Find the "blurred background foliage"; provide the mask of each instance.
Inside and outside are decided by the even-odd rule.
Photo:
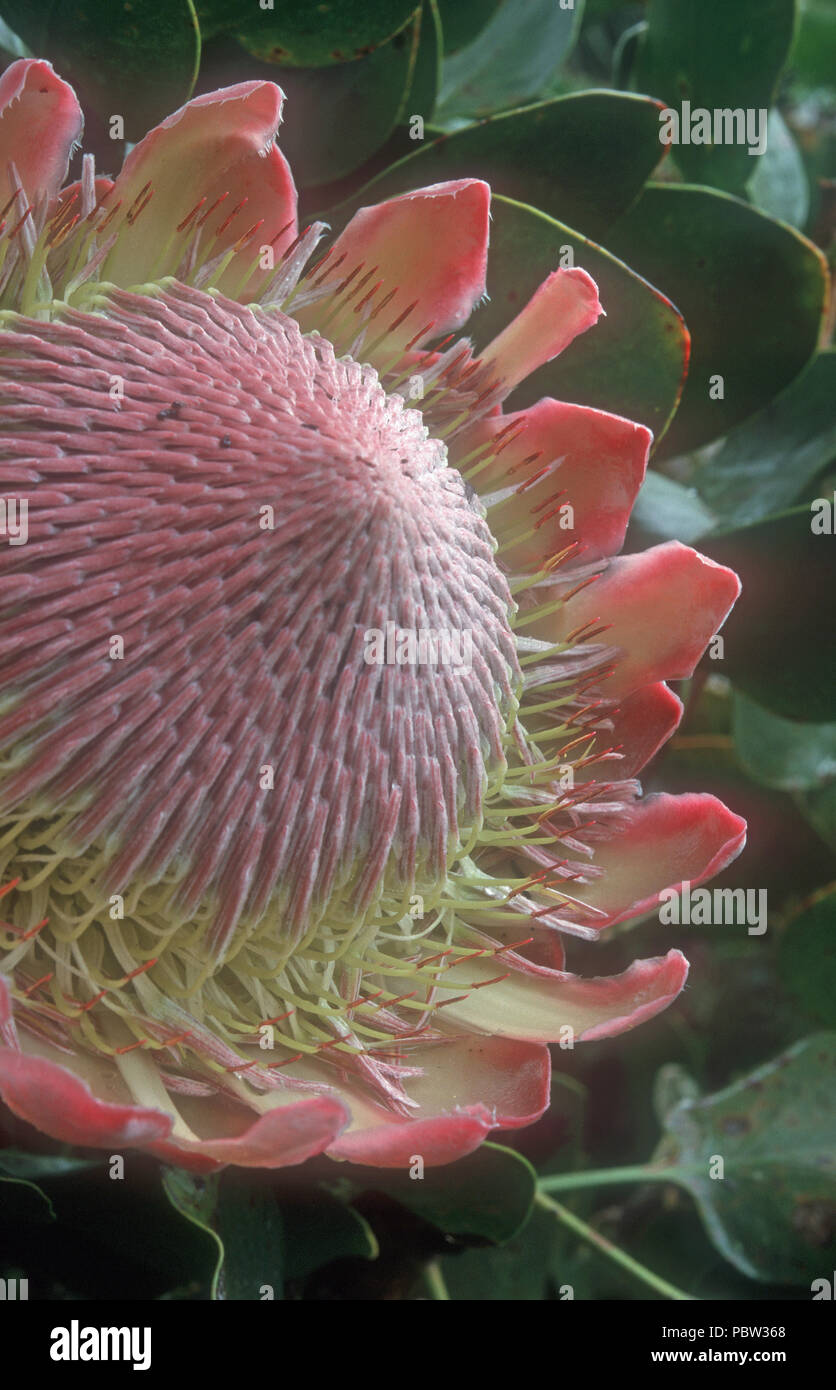
[[[682,690],[686,719],[645,779],[646,790],[712,790],[749,819],[749,844],[719,885],[768,890],[769,930],[761,937],[731,926],[662,926],[655,918],[613,929],[604,942],[573,949],[572,968],[601,975],[677,945],[692,959],[691,986],[673,1008],[630,1036],[556,1052],[553,1108],[539,1124],[421,1181],[317,1160],[290,1174],[194,1178],[130,1155],[126,1181],[111,1181],[103,1158],[56,1149],[7,1116],[0,1123],[0,1243],[7,1275],[26,1274],[41,1297],[165,1298],[293,1298],[624,1299],[665,1296],[596,1248],[596,1231],[689,1295],[727,1299],[810,1298],[810,1283],[836,1266],[836,1048],[836,589],[833,560],[836,501],[836,362],[829,280],[836,254],[836,5],[827,0],[481,0],[261,0],[0,0],[0,66],[30,52],[47,58],[75,85],[87,116],[85,143],[103,172],[116,173],[126,149],[109,138],[109,117],[121,113],[130,143],[193,94],[259,76],[277,81],[288,96],[280,139],[295,172],[304,220],[322,216],[338,231],[356,207],[420,185],[469,174],[490,180],[495,193],[487,303],[471,320],[478,347],[555,265],[563,246],[598,279],[608,318],[512,398],[512,408],[547,393],[617,411],[648,424],[657,436],[652,464],[627,540],[631,550],[678,537],[739,570],[744,594],[725,630],[723,659],[708,659]],[[687,99],[695,107],[768,109],[768,145],[762,156],[737,145],[663,147],[659,111]],[[573,1187],[579,1173],[640,1166],[630,1179]],[[830,498],[829,535],[811,533],[811,503]],[[538,1177],[548,1193],[565,1189],[571,1222],[537,1196]],[[705,1181],[707,1158],[721,1153],[730,1166],[724,1183]]]

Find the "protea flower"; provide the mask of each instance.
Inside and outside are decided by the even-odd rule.
[[[85,1145],[138,1146],[186,1166],[291,1164],[319,1152],[374,1165],[447,1162],[474,1149],[491,1130],[530,1124],[548,1103],[550,1040],[602,1039],[654,1016],[681,991],[688,967],[680,952],[637,962],[621,976],[583,980],[563,971],[562,936],[587,938],[653,907],[660,891],[716,873],[741,849],[744,823],[709,795],[642,797],[635,775],[676,727],[682,708],[664,680],[688,676],[739,592],[735,575],[676,543],[615,560],[647,461],[649,430],[611,414],[550,399],[504,415],[501,403],[522,378],[596,324],[597,287],[581,268],[556,270],[500,336],[477,351],[458,334],[485,292],[490,188],[478,179],[442,183],[361,210],[314,265],[321,224],[297,233],[293,179],[275,142],[283,95],[272,83],[250,82],[192,100],[133,148],[115,182],[96,177],[88,155],[79,184],[60,190],[83,121],[74,93],[44,62],[16,61],[0,80],[0,334],[3,494],[28,504],[28,542],[2,545],[1,853],[4,897],[1,1092],[11,1110],[55,1138]],[[467,635],[468,660],[417,659],[422,633]],[[396,648],[368,660],[380,633]]]

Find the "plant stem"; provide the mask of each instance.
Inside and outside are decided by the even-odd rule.
[[[656,1168],[646,1165],[635,1165],[546,1176],[540,1179],[538,1185],[542,1192],[567,1191],[587,1187],[618,1183],[663,1182],[676,1182],[684,1176],[705,1174],[706,1164],[702,1163],[690,1165],[674,1165],[664,1168]]]
[[[664,1298],[677,1301],[690,1301],[694,1298],[658,1276],[635,1260],[619,1247],[615,1245],[561,1204],[552,1200],[540,1190],[536,1198],[537,1204],[555,1215],[561,1222],[612,1260],[658,1293]]]
[[[434,1260],[425,1267],[424,1278],[432,1299],[443,1301],[451,1301],[441,1269],[439,1261]]]

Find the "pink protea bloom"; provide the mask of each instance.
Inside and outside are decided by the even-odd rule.
[[[582,269],[556,270],[503,334],[477,354],[458,334],[485,291],[490,189],[477,179],[440,184],[361,210],[315,266],[307,268],[323,226],[297,233],[293,180],[275,142],[283,96],[272,83],[250,82],[192,100],[134,147],[115,183],[97,177],[87,156],[79,184],[60,191],[82,118],[73,91],[43,62],[19,61],[0,79],[0,383],[2,494],[28,503],[28,542],[2,545],[1,843],[5,920],[0,926],[0,1093],[14,1112],[56,1139],[84,1145],[136,1146],[187,1166],[292,1164],[320,1152],[377,1166],[447,1162],[474,1149],[492,1130],[530,1124],[548,1103],[550,1040],[609,1037],[655,1015],[682,990],[688,964],[677,950],[609,978],[581,979],[563,971],[562,935],[586,937],[653,908],[661,891],[717,873],[742,847],[744,823],[709,795],[641,797],[636,775],[677,725],[682,707],[664,681],[688,676],[739,592],[735,575],[677,543],[616,560],[652,441],[646,428],[601,411],[548,399],[506,415],[501,401],[521,379],[597,322],[597,287]]]

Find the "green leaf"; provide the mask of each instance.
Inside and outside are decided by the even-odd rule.
[[[112,115],[124,116],[126,138],[136,142],[144,133],[188,99],[196,78],[200,59],[200,33],[192,0],[144,0],[115,14],[111,0],[3,0],[3,18],[39,57],[49,58],[64,79],[76,88],[83,110],[92,107],[106,123]]]
[[[808,180],[800,153],[793,137],[778,110],[774,109],[769,113],[767,130],[768,140],[766,151],[758,163],[749,183],[749,192],[754,203],[765,212],[796,227],[803,227],[808,217],[810,200]]]
[[[536,1191],[536,1174],[528,1161],[515,1151],[493,1143],[485,1143],[474,1153],[449,1166],[427,1170],[422,1180],[411,1180],[408,1175],[399,1175],[399,1181],[386,1184],[386,1191],[415,1213],[449,1235],[478,1237],[499,1245],[512,1238],[525,1224],[531,1212]]]
[[[419,47],[419,30],[417,24],[398,34],[389,44],[356,61],[336,67],[309,70],[277,69],[276,78],[287,96],[286,115],[281,128],[281,146],[291,165],[297,184],[303,187],[332,182],[360,166],[383,144],[396,125],[411,84]]]
[[[358,203],[374,201],[420,186],[468,176],[486,179],[494,191],[534,206],[565,221],[586,235],[597,237],[628,208],[659,161],[656,104],[647,98],[613,92],[588,92],[555,99],[482,120],[478,124],[426,142],[371,181],[354,200]]]
[[[836,11],[831,0],[800,0],[800,18],[790,56],[790,68],[811,86],[831,87],[836,66]]]
[[[439,109],[440,118],[483,115],[517,106],[540,95],[553,77],[575,41],[580,23],[584,0],[576,0],[572,8],[564,8],[560,0],[503,0],[502,5],[474,40],[444,63]]]
[[[524,1228],[499,1248],[491,1249],[467,1250],[442,1259],[443,1276],[452,1300],[476,1302],[495,1301],[543,1301],[549,1296],[549,1285],[561,1245],[561,1231],[550,1214],[535,1208]]]
[[[473,40],[491,19],[503,0],[438,0],[444,36],[444,49],[447,54],[454,52]]]
[[[652,536],[691,543],[715,528],[716,518],[701,499],[698,492],[658,472],[648,472],[636,500],[631,517],[631,525],[636,525]]]
[[[262,1286],[269,1285],[280,1300],[283,1293],[283,1225],[277,1201],[271,1192],[255,1182],[227,1172],[202,1178],[177,1168],[163,1169],[163,1187],[170,1201],[183,1216],[208,1234],[215,1243],[217,1254],[211,1289],[211,1298],[236,1301],[260,1299]]]
[[[695,1078],[681,1065],[674,1063],[669,1063],[662,1066],[654,1078],[653,1089],[653,1108],[660,1126],[664,1126],[669,1116],[681,1103],[695,1101],[699,1098],[700,1088]]]
[[[785,718],[827,723],[836,719],[836,646],[831,637],[836,628],[836,589],[833,584],[833,536],[812,534],[810,507],[800,507],[743,528],[700,540],[700,549],[710,557],[737,570],[744,590],[723,630],[724,646],[723,670],[742,691],[763,706]]]
[[[827,786],[798,794],[796,798],[796,802],[803,815],[817,833],[832,849],[836,850],[836,781]]]
[[[805,370],[768,406],[730,432],[710,459],[701,465],[694,479],[700,493],[722,522],[740,525],[760,519],[797,501],[818,474],[836,458],[836,419],[833,414],[836,397],[836,350],[817,353]]]
[[[254,4],[244,7],[239,0],[195,0],[203,32],[208,34],[235,33],[253,55],[264,61],[304,67],[315,67],[342,63],[363,57],[387,42],[407,23],[416,8],[416,0],[328,0],[324,3],[314,3],[310,0],[279,0],[272,10],[263,10]]]
[[[488,274],[489,304],[480,307],[469,324],[480,346],[485,346],[524,306],[546,276],[562,264],[568,247],[576,265],[588,271],[596,281],[607,316],[570,345],[566,352],[531,375],[511,397],[512,409],[532,403],[544,395],[605,409],[644,423],[660,438],[675,408],[686,361],[687,335],[679,312],[656,290],[608,252],[565,225],[524,204],[499,196],[494,199]]]
[[[319,1187],[278,1184],[274,1174],[246,1173],[231,1169],[205,1179],[174,1168],[163,1171],[163,1185],[171,1203],[188,1219],[214,1239],[217,1254],[211,1297],[236,1301],[282,1299],[286,1279],[302,1280],[324,1265],[341,1258],[376,1259],[378,1252],[376,1237],[364,1218],[341,1198]]]
[[[104,1160],[86,1159],[71,1156],[34,1154],[10,1149],[0,1149],[0,1172],[19,1178],[44,1178],[68,1175],[81,1171],[104,1167]]]
[[[638,87],[662,98],[680,113],[682,101],[690,102],[691,108],[760,110],[770,107],[775,87],[791,45],[794,20],[794,0],[696,0],[649,0],[647,11],[648,25],[638,57],[636,79]],[[754,159],[746,144],[677,144],[673,154],[687,180],[740,192],[753,172]]]
[[[234,1301],[257,1301],[265,1298],[282,1299],[284,1286],[284,1223],[278,1197],[250,1174],[226,1170],[221,1176],[213,1222],[225,1250],[218,1286],[218,1298]]]
[[[693,353],[682,403],[665,445],[665,453],[685,452],[726,433],[731,427],[763,407],[800,372],[815,350],[826,300],[828,279],[826,261],[819,249],[795,231],[731,196],[686,185],[648,185],[632,209],[613,227],[607,238],[609,248],[668,295],[684,315],[692,336]],[[722,376],[723,399],[710,397],[711,378]]]
[[[390,1170],[371,1171],[342,1164],[337,1184],[331,1184],[332,1189],[345,1198],[371,1191],[383,1193],[448,1235],[480,1238],[497,1245],[509,1240],[523,1227],[531,1212],[536,1190],[536,1174],[528,1161],[515,1151],[493,1143],[485,1143],[475,1152],[449,1165],[426,1169],[421,1176],[412,1177],[409,1172]]]
[[[792,919],[780,937],[779,952],[779,966],[786,986],[812,1023],[836,1028],[836,890],[831,888]]]
[[[775,1283],[805,1283],[832,1270],[836,1259],[835,1189],[836,1167],[833,1139],[836,1128],[836,1034],[824,1033],[803,1040],[784,1054],[715,1095],[680,1103],[667,1117],[665,1138],[655,1161],[679,1165],[671,1176],[693,1194],[710,1239],[723,1256],[749,1277]],[[723,1160],[723,1176],[710,1176],[718,1171],[717,1157]]]
[[[836,723],[818,724],[801,723],[780,718],[737,692],[733,703],[733,733],[738,759],[752,778],[764,785],[790,791],[819,787],[836,777]]]
[[[332,1261],[345,1258],[375,1260],[379,1253],[377,1240],[372,1229],[362,1215],[351,1206],[320,1188],[281,1198],[281,1209],[284,1228],[285,1270],[287,1279],[302,1280]]]
[[[21,1186],[4,1186],[0,1198],[4,1228],[0,1237],[3,1253],[22,1262],[34,1296],[49,1298],[116,1298],[207,1297],[217,1249],[205,1230],[188,1222],[164,1194],[156,1162],[134,1152],[126,1157],[125,1180],[113,1179],[102,1156],[91,1161],[88,1172],[45,1174],[37,1180],[44,1191],[36,1194]],[[28,1223],[51,1215],[43,1193],[47,1193],[56,1218],[41,1232],[25,1234]],[[16,1192],[29,1199],[18,1215],[18,1233],[11,1200]]]

